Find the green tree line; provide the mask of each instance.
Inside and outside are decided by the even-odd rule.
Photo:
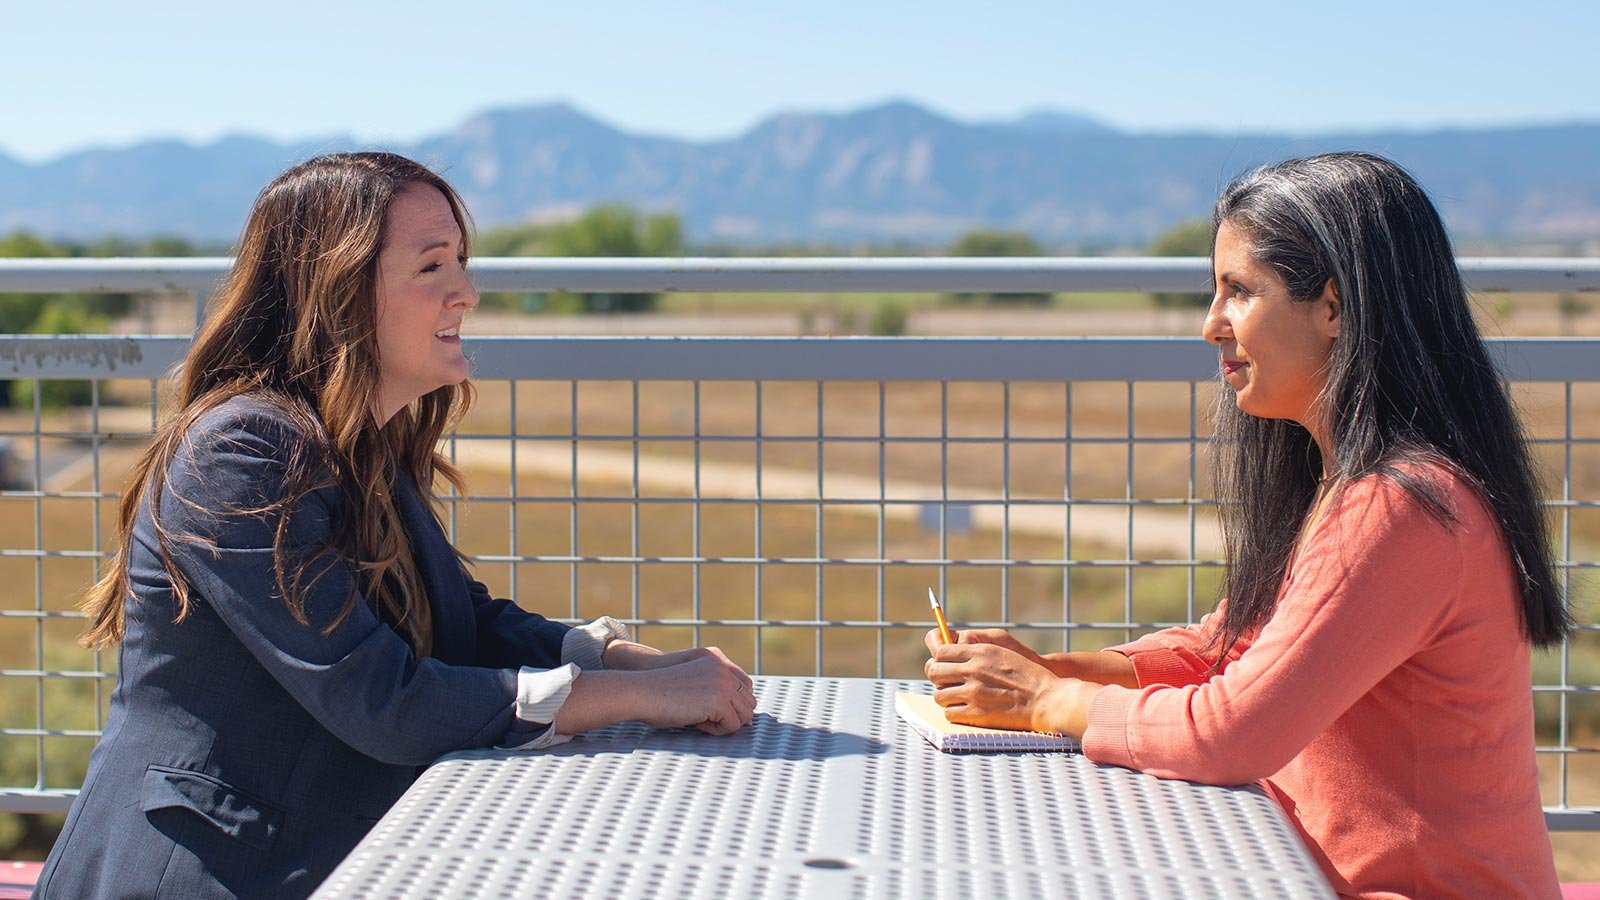
[[[521,225],[491,230],[479,236],[474,252],[480,256],[541,257],[675,257],[686,253],[681,219],[673,213],[646,214],[625,205],[598,206],[570,221]],[[653,293],[581,294],[554,292],[547,294],[506,294],[484,298],[492,306],[535,312],[643,312],[654,308],[659,296]],[[1035,257],[1045,255],[1045,248],[1031,235],[1022,231],[980,228],[966,231],[943,249],[943,255],[961,257]],[[1209,224],[1203,221],[1185,222],[1158,236],[1146,251],[1157,256],[1208,255],[1210,248]],[[709,244],[695,248],[697,253],[714,256],[755,255],[776,256],[849,254],[837,248],[782,246],[752,248],[732,245]],[[1010,293],[955,293],[949,298],[957,303],[986,302],[1045,305],[1053,298],[1049,293],[1018,292]],[[1152,294],[1157,305],[1186,305],[1204,301],[1204,294]],[[928,251],[926,247],[891,245],[874,251],[910,255]]]
[[[0,293],[0,334],[84,334],[105,333],[111,321],[130,314],[136,299],[130,294],[48,293]],[[174,237],[156,237],[140,241],[111,237],[87,243],[51,241],[22,229],[0,237],[0,258],[69,258],[137,256],[152,257],[194,256],[208,249]],[[91,392],[87,381],[41,381],[42,404],[52,407],[88,403]],[[34,385],[32,381],[0,381],[0,406],[32,405]]]
[[[477,256],[542,257],[672,257],[684,255],[686,246],[681,218],[673,213],[647,213],[622,204],[596,206],[573,220],[496,228],[479,235],[474,251]],[[125,294],[0,294],[0,332],[16,334],[103,333],[111,320],[129,314],[135,298]],[[175,237],[156,237],[139,241],[113,237],[85,243],[49,241],[25,230],[0,237],[0,257],[190,256],[224,251]],[[543,294],[492,294],[485,297],[487,305],[532,312],[589,313],[649,312],[660,299],[656,293],[573,293],[560,291]],[[963,257],[1035,257],[1047,252],[1037,239],[1023,231],[982,228],[966,231],[941,250],[945,255]],[[1146,251],[1157,256],[1202,255],[1209,253],[1209,225],[1204,221],[1182,223],[1157,237]],[[956,293],[947,298],[956,303],[988,302],[1041,305],[1051,303],[1052,294],[1031,292],[992,294]],[[786,246],[757,248],[709,245],[694,250],[708,255],[825,253],[833,256],[842,249]],[[1204,294],[1152,294],[1158,306],[1181,306],[1204,302]],[[929,248],[898,244],[872,248],[871,253],[916,254]],[[883,330],[892,333],[905,325],[904,310],[884,318]]]
[[[673,213],[645,214],[623,205],[605,205],[591,209],[574,220],[556,223],[537,223],[493,230],[479,236],[474,252],[480,256],[541,257],[671,257],[683,255],[684,245],[681,219]],[[643,312],[654,308],[658,298],[655,293],[599,293],[577,294],[561,291],[547,294],[504,295],[485,299],[494,306],[519,306],[526,312]]]

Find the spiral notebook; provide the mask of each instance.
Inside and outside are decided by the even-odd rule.
[[[897,691],[895,701],[897,714],[914,730],[940,751],[949,753],[1014,752],[1077,752],[1081,749],[1078,740],[1060,734],[992,729],[958,724],[948,721],[942,709],[930,696]]]

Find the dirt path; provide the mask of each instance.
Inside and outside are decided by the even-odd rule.
[[[1190,529],[1187,511],[1140,510],[1132,537],[1132,558],[1190,559]],[[886,480],[880,496],[878,480],[854,475],[825,473],[822,500],[888,499],[906,501],[938,502],[942,495],[938,484]],[[639,489],[642,495],[692,496],[695,490],[695,465],[692,459],[641,454],[638,463]],[[1129,540],[1127,510],[1114,506],[1074,506],[1070,512],[1073,540],[1088,540],[1113,547],[1126,547]],[[755,496],[756,466],[702,461],[699,468],[699,489],[701,496],[748,497]],[[580,484],[600,482],[631,485],[635,466],[632,452],[582,447],[576,472]],[[565,481],[571,479],[573,462],[569,446],[521,445],[516,450],[518,473]],[[1068,520],[1061,507],[1012,506],[1008,514],[1011,534],[1060,539],[1065,536]],[[818,480],[815,472],[761,465],[761,495],[773,498],[818,498]],[[469,470],[510,471],[510,458],[503,445],[462,440],[456,447],[456,461]],[[972,506],[972,527],[997,532],[1008,525],[1005,509],[998,504]],[[1221,552],[1219,537],[1207,521],[1197,521],[1194,552],[1201,558],[1216,558]],[[828,506],[829,513],[877,517],[878,505],[853,503]],[[921,513],[913,503],[884,505],[883,516],[895,520],[913,520]]]
[[[1130,559],[1191,559],[1189,517],[1187,511],[1143,508],[1138,511],[1129,548],[1129,514],[1124,506],[1076,506],[1069,510],[1073,541],[1088,541],[1110,547],[1131,549]],[[826,472],[823,479],[821,501],[889,498],[913,503],[886,504],[881,510],[888,520],[914,520],[921,514],[920,503],[938,502],[942,495],[939,484],[890,479],[880,488],[877,479],[858,475]],[[1063,540],[1070,521],[1062,508],[1054,506],[1011,506],[1008,514],[1001,504],[969,504],[972,528],[997,532],[1008,526],[1012,534]],[[643,496],[693,496],[697,468],[691,458],[641,454],[638,461],[639,490]],[[579,452],[577,475],[579,484],[631,485],[634,475],[633,452],[585,446]],[[699,466],[699,492],[705,497],[754,497],[758,470],[754,465],[702,460]],[[520,443],[515,451],[519,475],[570,482],[573,462],[569,445],[539,443]],[[761,495],[767,498],[818,498],[817,472],[763,464],[760,468]],[[470,472],[509,473],[510,457],[505,444],[461,440],[454,449],[458,463]],[[100,428],[133,433],[148,427],[148,411],[108,407],[101,410]],[[44,485],[50,491],[82,489],[92,466],[91,454],[84,452]],[[1221,554],[1220,538],[1209,519],[1196,520],[1194,555],[1205,560]],[[102,478],[113,484],[120,482],[123,469],[132,454],[108,453],[102,448]],[[830,514],[876,517],[880,512],[877,504],[841,503],[826,507]],[[950,497],[963,497],[962,485],[951,484]],[[1016,494],[1017,499],[1060,499]]]

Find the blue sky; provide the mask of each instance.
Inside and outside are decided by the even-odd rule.
[[[203,141],[240,131],[284,140],[344,133],[369,141],[404,140],[439,131],[484,108],[563,99],[628,130],[695,138],[730,137],[778,110],[842,111],[891,98],[914,100],[964,120],[1007,118],[1039,106],[1078,111],[1131,131],[1289,131],[1600,120],[1600,4],[1592,0],[1506,4],[1393,0],[1385,2],[1018,2],[993,4],[842,0],[646,3],[424,3],[279,0],[273,4],[80,2],[7,4],[7,49],[0,57],[0,151],[32,162],[91,145],[122,145],[157,136]]]

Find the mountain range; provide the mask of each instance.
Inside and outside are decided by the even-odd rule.
[[[695,141],[630,133],[561,103],[489,110],[472,116],[447,132],[385,147],[426,161],[444,173],[464,196],[480,228],[569,217],[598,202],[623,202],[654,211],[678,211],[690,241],[743,244],[876,242],[939,243],[968,228],[983,226],[1027,230],[1050,246],[1137,244],[1182,220],[1207,215],[1211,200],[1229,178],[1263,162],[1332,149],[1363,149],[1388,155],[1410,168],[1435,198],[1457,238],[1581,241],[1600,237],[1600,122],[1495,128],[1284,134],[1129,133],[1076,113],[1046,110],[998,122],[963,122],[908,102],[891,102],[847,113],[780,113],[727,140]],[[0,231],[22,228],[50,237],[77,239],[164,234],[217,243],[234,238],[257,191],[281,169],[316,152],[375,146],[344,136],[285,143],[237,135],[201,145],[169,140],[84,150],[35,164],[0,156]]]

